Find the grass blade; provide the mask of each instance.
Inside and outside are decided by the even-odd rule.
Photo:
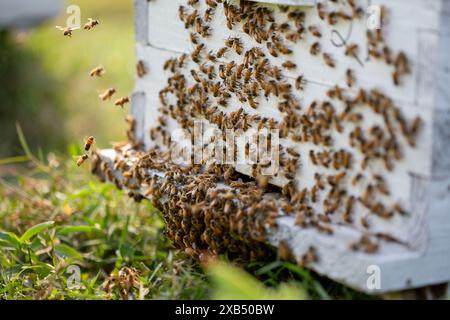
[[[38,234],[48,228],[54,224],[54,221],[48,221],[36,225],[32,227],[25,231],[25,233],[20,237],[19,241],[22,243],[29,240],[34,236]]]

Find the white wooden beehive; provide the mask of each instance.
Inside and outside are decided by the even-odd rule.
[[[370,129],[377,125],[387,135],[381,116],[368,107],[361,106],[356,112],[363,118],[360,122],[342,121],[342,132],[330,128],[331,145],[326,146],[307,140],[294,142],[293,135],[301,131],[301,126],[291,129],[289,135],[280,139],[281,151],[292,148],[301,156],[292,182],[298,191],[306,188],[309,193],[316,183],[315,174],[320,174],[324,178],[342,173],[342,169],[313,164],[310,152],[347,150],[352,156],[351,167],[347,168],[342,188],[346,197],[363,198],[368,185],[377,185],[374,176],[382,176],[389,191],[388,195],[373,194],[369,198],[371,202],[380,204],[391,217],[387,218],[373,212],[357,200],[353,208],[351,222],[346,220],[341,208],[330,214],[332,235],[296,225],[296,217],[292,215],[279,216],[277,226],[269,231],[271,244],[287,243],[296,257],[301,257],[311,245],[317,248],[321,260],[310,266],[319,273],[363,291],[373,292],[367,283],[372,264],[380,268],[381,286],[376,292],[399,290],[450,281],[450,114],[449,90],[447,84],[450,79],[450,57],[446,51],[450,49],[450,0],[404,0],[354,1],[365,11],[371,4],[385,7],[385,16],[382,27],[384,44],[389,47],[393,57],[404,51],[410,63],[410,73],[401,76],[399,85],[394,85],[392,77],[393,66],[371,56],[367,38],[367,16],[349,21],[340,18],[334,26],[319,18],[316,2],[321,2],[328,12],[348,9],[348,1],[282,0],[268,0],[259,5],[273,10],[276,23],[281,24],[286,21],[286,14],[275,4],[290,5],[290,11],[304,12],[304,24],[306,28],[303,39],[296,43],[285,41],[292,54],[275,57],[269,54],[265,40],[260,44],[243,32],[239,23],[229,30],[222,3],[218,4],[210,23],[211,35],[198,41],[205,44],[204,54],[218,51],[229,37],[240,37],[245,50],[255,47],[262,47],[270,65],[280,67],[285,81],[294,87],[298,76],[303,75],[303,90],[293,90],[292,94],[300,104],[299,115],[304,114],[313,101],[331,101],[337,116],[345,108],[342,102],[327,96],[327,92],[337,85],[343,89],[345,96],[356,97],[359,89],[374,90],[389,98],[405,119],[406,126],[410,126],[416,118],[422,119],[420,129],[414,138],[415,146],[409,146],[398,125],[392,130],[397,135],[401,156],[392,161],[391,171],[381,159],[370,160],[368,166],[361,166],[365,156],[349,143],[348,135],[358,126],[368,138]],[[187,5],[185,0],[135,0],[136,42],[136,59],[142,62],[148,72],[142,77],[137,77],[132,100],[132,114],[136,121],[135,133],[145,149],[156,146],[165,147],[161,139],[151,139],[150,130],[160,125],[161,107],[160,94],[171,74],[162,67],[168,59],[178,58],[183,54],[191,54],[196,47],[189,39],[189,31],[179,19],[179,8],[181,4],[189,14],[196,8],[200,14],[207,7],[203,0],[193,7]],[[267,98],[260,94],[255,98],[259,104],[256,110],[233,94],[223,111],[228,114],[241,108],[250,115],[258,115],[282,122],[284,115],[277,107],[280,98],[269,94]],[[350,245],[365,235],[377,236],[378,251],[372,253],[350,249]],[[315,41],[320,43],[322,53],[330,54],[336,67],[328,67],[321,55],[310,55],[310,47]],[[316,214],[324,213],[328,189],[324,188],[314,203],[310,203]],[[238,66],[244,57],[230,50],[221,59],[208,65],[217,65],[235,61]],[[270,177],[270,183],[283,188],[290,180],[281,172]],[[187,61],[185,69],[186,85],[195,83],[189,73],[191,68],[199,68],[196,63]],[[346,83],[346,72],[349,68],[353,71],[357,82],[350,89]],[[235,164],[236,171],[252,176],[252,165]],[[167,116],[167,130],[170,134],[181,127],[176,121]],[[352,44],[358,44],[359,50],[356,57],[345,55],[345,49]],[[290,71],[280,65],[287,60],[292,61],[298,66]],[[322,35],[319,39],[308,31],[308,26],[316,26]],[[217,128],[207,120],[201,119],[205,126]],[[351,182],[360,173],[364,177],[356,183]],[[395,207],[401,207],[407,214],[400,214]],[[110,151],[104,151],[104,157],[113,157]],[[241,149],[237,151],[239,159],[245,152]],[[239,1],[228,1],[232,4],[239,5]],[[387,234],[393,241],[385,240]]]

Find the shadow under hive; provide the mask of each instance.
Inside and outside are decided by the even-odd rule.
[[[437,96],[423,80],[424,74],[436,72],[432,65],[424,65],[418,52],[398,39],[410,26],[402,15],[406,1],[388,2],[381,10],[383,29],[366,30],[366,1],[329,1],[312,7],[278,6],[247,1],[157,1],[136,1],[138,74],[128,132],[129,144],[115,146],[115,151],[99,153],[93,168],[107,179],[127,188],[135,198],[149,197],[164,214],[168,236],[175,245],[194,257],[228,252],[232,258],[259,259],[265,255],[265,242],[278,245],[280,258],[295,259],[302,265],[308,264],[321,273],[336,274],[331,265],[359,261],[336,278],[364,290],[365,266],[383,262],[388,270],[395,270],[395,262],[429,251],[423,225],[427,221],[425,201],[436,196],[427,184],[441,188],[441,182],[429,178],[435,170],[430,141],[440,141],[433,128],[436,110],[428,96]],[[222,165],[215,162],[218,153],[227,151],[223,143],[227,129],[237,133],[236,140],[263,139],[265,145],[276,146],[277,153],[271,157],[259,157],[259,143],[255,151],[247,143],[232,151],[232,164]],[[198,122],[201,135],[212,131],[201,146],[216,145],[211,152],[201,152],[200,161],[195,162],[196,153],[183,154],[183,165],[176,164],[173,151],[194,148]],[[436,7],[421,11],[422,3],[408,3],[412,15],[423,15],[433,29]],[[425,283],[424,278],[415,284],[407,280],[416,276],[405,272],[386,290]],[[411,42],[432,43],[433,35],[411,33]],[[278,160],[279,170],[267,176],[264,169]],[[252,164],[247,159],[256,153],[257,162]],[[184,129],[181,139],[172,133]],[[278,130],[275,138],[270,130]]]

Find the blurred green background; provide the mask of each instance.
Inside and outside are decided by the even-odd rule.
[[[132,12],[133,4],[131,0],[76,0],[65,3],[59,17],[35,28],[21,32],[0,32],[0,158],[22,154],[17,136],[15,123],[19,121],[33,151],[42,150],[44,154],[50,151],[65,152],[70,144],[82,144],[85,136],[92,135],[97,138],[97,147],[109,147],[111,141],[125,140],[125,127],[124,118],[127,111],[114,106],[111,102],[105,104],[99,100],[98,94],[112,85],[118,90],[117,97],[128,95],[132,92],[135,70],[133,21]],[[81,20],[83,24],[89,17],[98,19],[101,24],[91,31],[75,30],[72,38],[65,37],[56,29],[54,25],[65,25],[68,14],[64,11],[68,4],[78,5],[81,9]],[[106,74],[101,78],[91,78],[88,71],[100,64],[106,68]]]

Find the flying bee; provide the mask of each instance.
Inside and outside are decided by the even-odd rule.
[[[96,76],[100,77],[104,74],[105,70],[104,70],[103,66],[98,66],[94,68],[90,71],[90,76],[92,77]]]
[[[346,80],[348,87],[353,87],[353,86],[355,83],[355,77],[353,71],[351,69],[347,69],[346,74]]]
[[[308,29],[313,36],[320,38],[322,37],[322,35],[318,28],[319,27],[313,26],[309,26]]]
[[[99,24],[98,20],[90,18],[88,18],[88,22],[84,24],[84,30],[90,30],[94,28],[95,26]]]
[[[108,89],[103,93],[99,95],[99,98],[104,101],[107,100],[108,100],[116,93],[116,89],[112,87]]]
[[[72,37],[72,32],[75,30],[79,29],[79,27],[64,27],[66,28],[59,26],[55,26],[58,30],[62,31],[64,36]]]
[[[316,42],[312,44],[310,48],[310,54],[313,55],[317,55],[319,54],[321,49],[320,44],[319,42]]]
[[[89,136],[86,140],[85,142],[85,146],[84,147],[85,151],[89,151],[89,150],[94,143],[94,138],[93,136]]]
[[[289,61],[286,61],[281,65],[285,68],[289,70],[291,69],[295,69],[296,68],[296,64],[294,62],[287,60]]]
[[[136,70],[138,77],[142,78],[147,72],[144,62],[141,60],[139,60],[136,65]]]
[[[77,161],[76,162],[77,166],[79,167],[90,157],[86,154],[83,155],[78,157]]]
[[[114,102],[114,105],[119,106],[122,108],[123,108],[124,104],[128,103],[129,102],[129,98],[127,97],[123,97],[118,99]]]
[[[334,68],[335,68],[335,63],[332,57],[330,57],[332,56],[326,53],[323,53],[323,58],[325,62],[329,67]]]

